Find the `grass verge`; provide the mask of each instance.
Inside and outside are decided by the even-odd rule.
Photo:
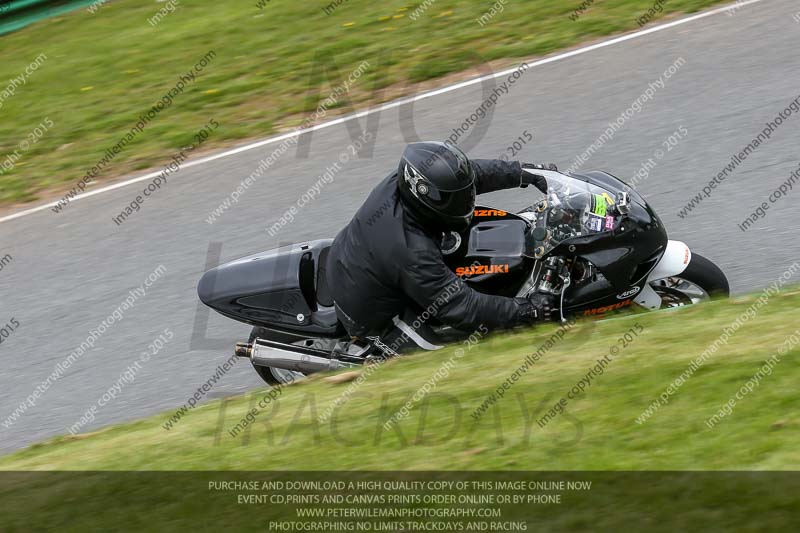
[[[580,323],[552,345],[477,422],[471,415],[529,356],[553,339],[553,327],[487,338],[473,346],[450,346],[438,352],[402,358],[378,367],[324,424],[318,420],[354,383],[347,374],[315,378],[284,388],[243,433],[233,438],[227,433],[268,391],[216,401],[193,409],[169,430],[164,428],[170,413],[76,437],[60,437],[0,459],[0,520],[4,531],[51,531],[54,524],[65,531],[179,531],[232,530],[486,531],[509,530],[501,524],[551,531],[619,530],[632,522],[645,531],[779,531],[796,522],[800,495],[800,479],[795,472],[680,472],[684,470],[797,470],[800,465],[797,381],[800,334],[796,318],[800,292],[796,288],[770,298],[762,307],[753,296],[668,312],[625,316],[606,321]],[[377,494],[409,494],[397,489],[260,489],[224,488],[231,481],[308,483],[372,481],[379,484],[389,481],[517,481],[593,483],[589,491],[564,491],[559,505],[460,505],[456,508],[498,508],[503,521],[440,519],[387,526],[387,518],[300,518],[301,510],[405,508],[397,505],[352,505],[268,500],[272,495],[361,494],[370,499]],[[614,349],[620,350],[582,393],[568,400],[567,409],[540,428],[539,418]],[[643,424],[635,421],[706,350],[717,342],[718,349]],[[411,407],[409,416],[387,431],[382,426],[439,371],[436,387]],[[759,383],[710,429],[706,423],[760,371]],[[449,506],[443,503],[417,504],[411,508],[441,510]],[[494,491],[473,489],[463,494],[486,495]],[[453,357],[457,361],[443,374],[439,370]],[[728,327],[727,343],[718,342]]]
[[[219,148],[301,124],[308,113],[366,59],[370,65],[357,82],[326,111],[327,115],[414,92],[416,83],[472,69],[498,59],[538,56],[594,38],[638,28],[637,19],[654,6],[653,0],[605,0],[594,3],[539,0],[499,3],[428,0],[424,2],[349,0],[330,10],[326,0],[307,2],[261,1],[261,10],[255,3],[172,0],[162,3],[116,0],[48,19],[2,38],[4,54],[0,67],[0,79],[9,81],[0,109],[0,206],[29,201],[74,187],[165,93],[210,50],[216,54],[213,61],[146,127],[93,176],[88,189],[109,178],[168,163],[171,156],[189,145],[211,117],[222,124],[203,148]],[[670,13],[696,11],[720,0],[669,0],[652,20]],[[25,75],[26,69],[44,55],[35,69]],[[477,22],[494,8],[495,15]]]
[[[235,438],[228,433],[268,391],[264,390],[199,406],[167,430],[167,414],[77,437],[61,437],[0,458],[0,470],[591,470],[783,470],[800,468],[797,380],[799,347],[792,346],[749,393],[711,428],[705,423],[799,330],[796,318],[800,290],[774,296],[739,327],[644,423],[636,420],[709,345],[754,304],[752,297],[668,312],[627,316],[600,322],[580,322],[552,347],[477,420],[471,415],[527,358],[550,339],[554,331],[544,327],[523,333],[489,336],[458,357],[455,345],[434,353],[401,358],[378,368],[324,423],[319,421],[354,382],[335,384],[320,376],[286,388]],[[554,416],[542,427],[538,421],[606,356],[614,346],[620,350],[575,398],[568,399],[565,413]],[[411,406],[409,416],[386,431],[382,425],[439,371],[439,378],[430,392]],[[628,331],[632,339],[625,348],[620,341]],[[454,363],[441,373],[442,364],[454,357]]]

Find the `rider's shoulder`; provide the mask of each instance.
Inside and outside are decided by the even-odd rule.
[[[407,228],[405,241],[400,252],[407,260],[416,263],[426,260],[437,260],[441,253],[435,241],[428,235],[421,231],[417,231],[413,228]]]

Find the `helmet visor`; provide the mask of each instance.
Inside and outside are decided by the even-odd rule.
[[[449,217],[467,217],[471,216],[474,210],[476,197],[474,182],[466,187],[455,191],[439,191],[435,189],[431,189],[429,194],[424,197],[424,201],[437,212]]]

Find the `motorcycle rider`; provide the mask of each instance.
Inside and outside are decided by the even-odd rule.
[[[445,232],[461,232],[469,227],[473,215],[476,194],[480,194],[533,184],[546,192],[545,178],[524,172],[522,168],[546,168],[543,166],[498,160],[470,159],[455,145],[438,142],[417,142],[406,146],[397,170],[379,183],[349,223],[335,238],[324,267],[338,317],[352,337],[368,338],[387,355],[396,355],[397,350],[417,346],[427,349],[439,349],[432,339],[426,320],[412,320],[413,312],[422,318],[434,317],[442,323],[467,333],[512,327],[550,319],[555,302],[553,297],[540,294],[525,299],[483,294],[473,289],[446,266],[440,245]]]

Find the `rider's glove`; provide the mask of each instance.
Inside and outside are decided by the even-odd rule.
[[[546,321],[551,321],[555,319],[557,315],[557,311],[556,300],[554,296],[539,293],[535,293],[526,298],[519,298],[517,299],[522,307],[521,320],[522,324]]]
[[[544,177],[522,170],[521,175],[521,182],[520,187],[525,188],[529,185],[534,185],[542,192],[546,194],[547,192],[547,183]],[[552,163],[546,165],[542,164],[522,163],[521,165],[522,169],[552,170],[557,171],[556,165]]]

